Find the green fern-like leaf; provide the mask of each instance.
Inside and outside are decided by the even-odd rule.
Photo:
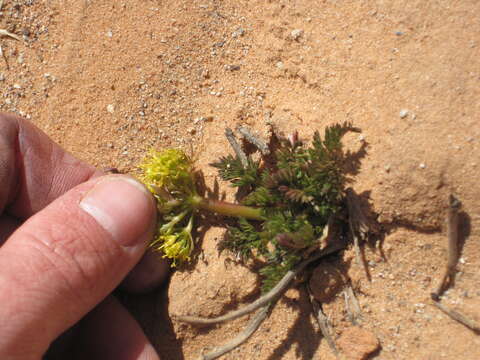
[[[252,160],[253,159],[248,158],[246,167],[244,167],[242,163],[238,157],[234,157],[231,155],[227,155],[229,156],[223,157],[217,162],[210,164],[214,167],[218,168],[220,177],[224,180],[229,181],[236,187],[252,185],[256,183],[259,179],[259,163]]]

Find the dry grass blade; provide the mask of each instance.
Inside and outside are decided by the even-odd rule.
[[[225,315],[214,318],[204,318],[193,316],[172,316],[175,320],[195,325],[209,325],[216,324],[232,320],[248,314],[279,298],[288,288],[294,278],[299,274],[311,263],[321,258],[336,252],[345,248],[345,243],[339,241],[333,245],[331,245],[320,251],[311,255],[310,258],[306,259],[295,268],[287,273],[278,283],[275,287],[270,290],[269,292],[252,303],[240,309],[231,312]]]
[[[14,34],[10,32],[5,29],[0,29],[0,37],[5,36],[5,37],[9,37],[19,41],[21,41],[21,38],[15,34]]]
[[[202,354],[197,360],[211,360],[215,359],[236,348],[242,344],[249,339],[267,317],[271,305],[266,305],[258,311],[250,321],[245,329],[238,335],[235,338],[211,352],[206,354]]]

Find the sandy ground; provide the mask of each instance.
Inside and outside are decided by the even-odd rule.
[[[304,138],[332,123],[350,121],[363,131],[345,140],[352,153],[361,150],[360,163],[353,187],[370,205],[385,230],[383,245],[384,258],[376,248],[365,248],[371,282],[354,263],[351,250],[326,264],[350,276],[364,315],[360,325],[379,340],[381,347],[372,357],[376,359],[480,359],[480,337],[450,319],[430,304],[429,293],[435,288],[446,261],[445,210],[447,195],[454,192],[463,203],[461,231],[464,240],[455,285],[443,298],[444,303],[480,321],[480,215],[478,174],[480,165],[480,29],[478,1],[325,1],[309,0],[287,1],[226,0],[182,1],[111,1],[5,0],[0,17],[0,27],[20,36],[22,41],[0,37],[4,58],[0,60],[0,110],[20,114],[30,119],[73,154],[100,167],[113,166],[125,172],[135,172],[137,163],[150,148],[179,147],[193,150],[210,186],[216,174],[207,164],[229,151],[223,128],[245,123],[264,136],[271,121],[287,132],[297,129]],[[195,359],[204,348],[212,348],[236,334],[246,323],[245,319],[202,331],[170,321],[169,313],[218,315],[256,297],[256,277],[245,268],[228,262],[228,254],[218,254],[216,244],[223,230],[215,227],[207,232],[202,244],[204,255],[193,272],[175,272],[168,287],[152,295],[130,299],[131,307],[164,359]],[[291,288],[253,338],[224,359],[334,359],[310,312],[310,305],[304,290]],[[334,326],[336,339],[350,329],[341,290],[323,308]]]

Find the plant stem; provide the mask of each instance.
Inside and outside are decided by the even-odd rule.
[[[235,217],[243,217],[248,219],[257,220],[265,220],[261,213],[261,209],[251,207],[217,200],[206,199],[199,196],[195,196],[193,200],[194,206],[201,209],[211,211],[223,215]]]

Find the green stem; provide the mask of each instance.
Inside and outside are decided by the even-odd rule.
[[[254,220],[265,220],[261,213],[261,209],[237,204],[235,204],[217,200],[206,199],[199,196],[195,196],[192,201],[195,207],[205,210],[211,211],[219,214],[228,216],[237,217],[241,217]]]

